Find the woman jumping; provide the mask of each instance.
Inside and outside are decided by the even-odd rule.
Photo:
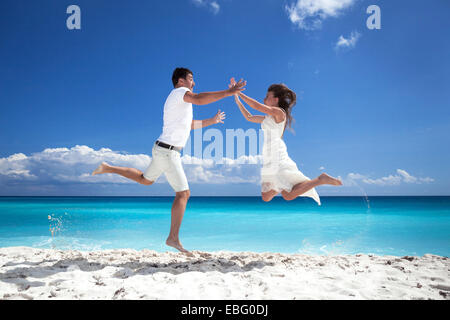
[[[286,200],[290,201],[300,196],[311,197],[320,205],[320,200],[319,196],[314,188],[325,184],[338,186],[343,184],[340,180],[332,177],[325,173],[312,180],[305,176],[297,167],[294,161],[289,157],[286,145],[282,138],[286,127],[291,125],[292,119],[291,110],[296,102],[296,94],[284,84],[274,84],[269,87],[263,104],[247,96],[241,92],[235,95],[235,100],[241,112],[247,121],[256,123],[260,123],[264,134],[264,140],[262,156],[263,158],[263,166],[261,170],[261,190],[262,200],[267,202],[272,200],[275,196],[281,192],[282,197]],[[265,114],[265,116],[253,115],[248,111],[240,101],[239,97],[252,108]],[[230,87],[236,83],[232,77]]]

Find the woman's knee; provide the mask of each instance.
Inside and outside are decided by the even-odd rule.
[[[268,192],[269,193],[261,193],[262,200],[265,202],[269,202],[273,199],[274,195],[272,193]]]
[[[291,196],[290,193],[286,192],[287,191],[282,191],[282,193],[281,193],[284,200],[289,201],[293,200],[296,197]]]

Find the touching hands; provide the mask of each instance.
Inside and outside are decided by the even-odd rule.
[[[236,83],[235,79],[231,77],[228,91],[230,92],[230,95],[235,95],[244,90],[247,82],[242,79],[238,80],[240,81]]]

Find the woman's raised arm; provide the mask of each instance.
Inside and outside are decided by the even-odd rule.
[[[256,115],[252,115],[244,106],[239,99],[240,98],[236,95],[234,95],[236,104],[237,104],[241,112],[247,121],[253,122],[256,123],[260,123],[264,120],[264,116]]]
[[[238,95],[251,107],[254,109],[264,113],[272,116],[276,119],[282,120],[285,116],[285,112],[280,108],[276,107],[271,107],[260,103],[254,99],[247,96],[241,92]]]

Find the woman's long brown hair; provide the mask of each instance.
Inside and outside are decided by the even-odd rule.
[[[275,98],[278,98],[278,106],[283,109],[286,113],[286,126],[290,128],[294,120],[291,114],[292,107],[296,104],[296,96],[295,92],[290,89],[284,84],[272,84],[268,89],[268,91],[272,92]]]

